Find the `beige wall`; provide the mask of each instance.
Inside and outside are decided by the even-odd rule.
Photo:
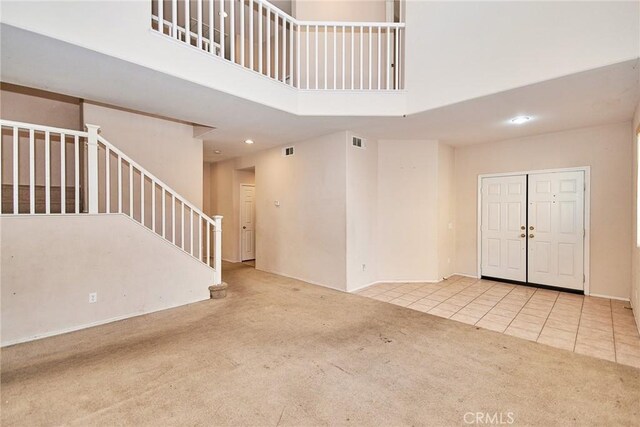
[[[341,132],[295,143],[295,154],[291,157],[283,157],[281,146],[212,165],[212,209],[223,217],[223,258],[233,261],[239,261],[239,238],[238,215],[239,184],[243,182],[252,183],[251,172],[243,173],[246,168],[255,168],[256,202],[256,265],[258,269],[288,276],[342,290],[346,290],[346,154],[345,150],[346,132]],[[275,201],[279,201],[281,206],[275,207]]]
[[[322,21],[340,21],[363,22],[384,22],[386,19],[386,4],[385,0],[349,0],[345,1],[335,0],[292,0],[292,7],[293,16],[299,20]]]
[[[83,215],[79,216],[22,216],[1,218],[1,305],[2,345],[54,334],[202,300],[208,299],[208,287],[212,281],[212,270],[141,226],[124,215]],[[98,302],[89,305],[88,300],[90,292],[97,292]]]
[[[438,277],[438,207],[438,141],[418,140],[380,140],[378,158],[378,281],[436,281]]]
[[[0,115],[2,119],[76,130],[82,130],[80,99],[3,83],[0,87]],[[12,162],[13,150],[11,142],[12,135],[3,131],[2,158],[2,184],[11,184],[13,180],[13,169]],[[36,152],[35,159],[36,175],[36,185],[45,185],[45,171],[44,135],[36,132],[35,136]],[[52,136],[51,141],[51,186],[60,186],[60,142],[58,136]],[[29,157],[28,132],[21,132],[20,139],[19,158],[24,160],[23,167],[19,167],[19,183],[24,185],[29,183],[28,159]],[[66,153],[66,179],[68,183],[73,181],[73,147],[69,138]]]
[[[525,171],[584,166],[591,166],[591,240],[590,255],[591,293],[622,298],[629,298],[631,274],[629,251],[629,237],[632,231],[631,216],[632,166],[629,160],[632,150],[630,145],[631,123],[626,123],[574,130],[520,139],[496,142],[455,149],[456,243],[456,272],[475,276],[477,272],[477,182],[479,174]]]
[[[111,143],[196,206],[202,209],[203,195],[203,145],[201,140],[193,138],[193,129],[192,125],[109,107],[83,102],[83,114],[85,123],[95,124],[101,126],[101,135]]]
[[[633,214],[632,221],[631,245],[632,257],[632,275],[630,296],[634,314],[636,319],[636,325],[640,326],[640,250],[637,246],[637,216],[638,190],[637,186],[638,182],[638,143],[640,143],[640,110],[640,102],[636,109],[632,130],[632,157],[633,173],[632,180],[633,184],[632,189],[632,210]]]

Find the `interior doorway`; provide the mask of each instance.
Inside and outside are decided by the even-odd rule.
[[[255,261],[255,242],[256,226],[255,228],[256,219],[255,184],[240,184],[240,245],[241,261],[246,262]]]
[[[558,288],[588,294],[588,224],[589,168],[576,168],[557,170],[524,172],[508,174],[484,175],[479,177],[479,271],[481,277],[503,280],[543,287]]]

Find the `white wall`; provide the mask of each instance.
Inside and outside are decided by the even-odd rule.
[[[629,160],[632,154],[630,143],[631,123],[626,123],[580,129],[531,137],[456,148],[455,152],[456,242],[456,272],[476,276],[477,271],[477,179],[479,174],[526,171],[583,166],[591,166],[591,246],[590,250],[591,268],[591,293],[622,298],[629,298],[631,275],[631,264],[629,254],[629,237],[632,233],[631,215],[632,165]]]
[[[632,267],[632,272],[630,296],[631,302],[636,320],[636,325],[640,326],[640,250],[637,246],[637,218],[638,212],[637,208],[638,200],[638,147],[640,131],[640,102],[636,109],[632,129],[632,170],[633,174],[632,179],[632,231],[631,235]]]
[[[377,281],[379,264],[377,251],[378,237],[378,218],[377,211],[378,189],[378,141],[359,134],[348,133],[346,149],[346,234],[347,290],[351,291],[365,286]],[[364,148],[352,147],[351,136],[357,136],[365,139]]]
[[[438,141],[418,140],[379,140],[378,160],[378,281],[438,281]]]
[[[212,270],[123,215],[67,215],[63,216],[14,216],[1,218],[1,318],[2,346],[54,334],[202,300],[208,299],[208,286],[213,282]],[[87,303],[90,292],[97,292],[98,302],[91,304]]]
[[[193,129],[192,125],[100,105],[84,102],[82,109],[84,122],[101,126],[100,134],[107,140],[184,197],[198,208],[202,208],[203,194],[203,144],[201,140],[193,138]]]
[[[636,1],[619,2],[557,1],[552,2],[526,1],[499,2],[491,1],[460,2],[456,1],[427,1],[411,0],[406,2],[406,87],[408,91],[408,111],[413,112],[449,104],[627,60],[640,57],[640,3]]]

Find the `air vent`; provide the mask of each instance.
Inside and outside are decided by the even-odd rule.
[[[283,156],[292,156],[294,153],[294,148],[292,145],[291,147],[287,147],[283,148]]]
[[[365,148],[364,141],[362,138],[353,136],[352,139],[352,145],[355,147],[360,148]]]

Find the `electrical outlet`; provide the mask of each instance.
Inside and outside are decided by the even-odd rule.
[[[97,301],[97,293],[95,292],[89,294],[89,303],[96,303]]]

